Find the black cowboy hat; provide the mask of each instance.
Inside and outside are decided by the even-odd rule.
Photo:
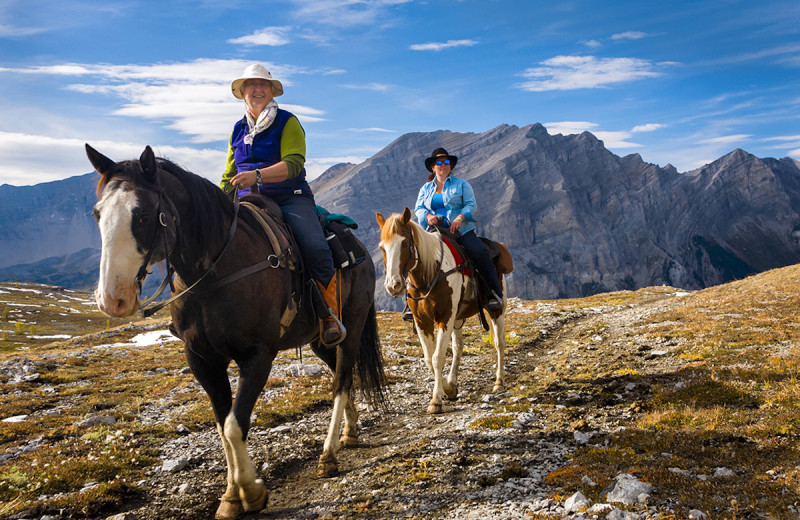
[[[428,171],[432,172],[433,165],[436,160],[445,159],[449,159],[450,161],[451,170],[455,168],[457,161],[457,157],[449,154],[444,148],[438,148],[433,151],[431,156],[425,159],[425,165]]]

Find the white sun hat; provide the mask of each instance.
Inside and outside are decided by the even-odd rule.
[[[283,94],[283,86],[281,82],[275,79],[273,79],[271,74],[262,64],[253,64],[246,67],[241,77],[234,80],[231,85],[231,89],[234,96],[238,99],[243,99],[241,89],[245,81],[249,79],[264,79],[270,81],[273,87],[275,98]]]

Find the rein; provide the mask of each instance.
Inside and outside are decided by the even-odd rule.
[[[149,308],[144,308],[162,294],[168,284],[172,285],[172,277],[175,271],[168,261],[168,251],[165,251],[166,273],[165,277],[155,294],[143,302],[138,303],[143,316],[147,318],[190,292],[212,272],[233,241],[238,222],[239,200],[237,192],[234,198],[234,216],[229,230],[228,237],[225,245],[208,270],[190,286],[169,299]],[[146,269],[153,251],[156,238],[154,235],[153,242],[137,275],[136,280],[141,295],[142,282],[149,273]],[[162,226],[156,230],[156,234],[166,228],[163,212],[159,212],[159,222]],[[159,189],[159,206],[156,211],[160,210],[161,201],[164,196],[163,188]]]
[[[189,293],[203,281],[210,273],[214,271],[219,261],[225,254],[233,241],[238,222],[238,216],[240,205],[238,190],[234,190],[234,216],[228,234],[226,244],[207,270],[190,286],[170,298],[149,308],[144,308],[162,294],[167,285],[172,285],[172,277],[175,271],[169,262],[165,236],[165,259],[167,272],[164,279],[155,294],[146,300],[138,302],[143,317],[147,318]],[[276,268],[280,266],[275,264],[271,259],[268,259],[241,270],[216,282],[212,287],[221,287],[254,273],[269,267]],[[160,211],[161,201],[164,196],[163,187],[159,192],[159,205],[157,209],[159,213],[159,222],[162,228],[157,228],[152,244],[136,277],[137,284],[141,295],[142,282],[149,273],[146,269],[152,254],[158,232],[163,230],[166,226],[164,213]]]

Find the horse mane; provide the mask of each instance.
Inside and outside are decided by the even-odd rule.
[[[387,219],[382,232],[382,239],[392,234],[399,235],[404,227],[410,228],[417,249],[422,268],[426,276],[433,276],[435,270],[439,268],[439,262],[441,243],[441,238],[438,233],[432,233],[427,231],[412,218],[405,225],[401,221],[402,215],[396,212]]]
[[[227,216],[233,219],[234,212],[233,203],[221,189],[206,179],[184,169],[168,159],[162,158],[157,158],[158,167],[176,178],[186,190],[189,198],[192,202],[190,222],[188,223],[192,240],[198,240],[205,246],[210,246],[209,242],[216,240],[224,240],[228,233],[228,220],[222,217]]]

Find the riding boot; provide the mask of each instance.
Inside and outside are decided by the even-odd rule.
[[[503,303],[502,296],[495,291],[491,291],[491,296],[488,301],[486,305],[487,310],[494,312],[499,312],[503,310]]]
[[[346,330],[341,321],[341,311],[339,303],[339,287],[338,272],[335,272],[333,277],[326,286],[317,280],[317,283],[328,306],[330,311],[330,315],[322,319],[320,335],[320,341],[326,347],[334,347],[346,338]]]

